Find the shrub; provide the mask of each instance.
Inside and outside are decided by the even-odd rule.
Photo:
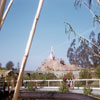
[[[100,78],[100,65],[98,65],[95,70],[95,74],[97,78]]]
[[[80,81],[76,81],[78,82],[75,82],[75,86],[79,88],[82,84]]]
[[[91,94],[92,90],[90,87],[84,87],[84,95],[88,95]]]
[[[35,86],[34,82],[28,82],[24,84],[26,88],[27,87],[28,88],[27,91],[35,91]]]
[[[69,72],[66,74],[65,74],[63,78],[66,79],[73,79],[74,77],[73,73],[71,71]]]
[[[69,92],[69,88],[67,84],[67,82],[63,81],[60,86],[59,91],[64,93],[64,92],[68,93]]]

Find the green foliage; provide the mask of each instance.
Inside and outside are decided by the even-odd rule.
[[[74,75],[71,71],[69,72],[62,77],[65,79],[73,79],[74,77]]]
[[[82,69],[79,74],[79,78],[82,79],[91,79],[92,78],[91,73],[89,69]]]
[[[82,86],[82,83],[80,81],[76,81],[78,82],[75,82],[75,86],[78,87]]]
[[[84,87],[84,95],[90,95],[92,91],[93,90],[89,87]]]
[[[60,86],[59,91],[65,93],[65,92],[68,93],[69,92],[69,88],[67,84],[67,82],[63,81]]]
[[[95,70],[96,77],[99,78],[100,78],[100,65],[98,65]]]
[[[82,3],[85,3],[89,8],[90,9],[92,4],[92,0],[87,0],[88,4],[87,5],[84,1],[86,0],[75,0],[74,5],[75,7],[80,6],[81,8]]]
[[[52,73],[43,73],[45,74],[41,73],[33,73],[32,75],[28,75],[28,74],[24,76],[24,80],[44,80],[53,79],[57,79],[57,77]]]
[[[92,96],[99,98],[100,98],[100,95],[98,94],[92,94]]]
[[[92,6],[92,1],[94,1],[95,3],[98,3],[99,6],[100,6],[100,0],[87,0],[85,1],[85,0],[75,0],[74,5],[76,9],[78,6],[81,7],[81,5],[84,5],[88,10],[92,14],[94,22],[96,23],[96,22],[100,24],[100,16],[99,16],[99,12],[97,16],[97,13],[95,13],[94,9],[91,9],[91,6]],[[87,1],[87,2],[86,2]],[[98,9],[98,8],[97,9]]]
[[[48,86],[48,82],[46,81],[41,81],[43,82],[38,82],[38,84],[40,87],[43,86]]]
[[[35,91],[35,83],[33,82],[28,82],[23,85],[26,85],[24,86],[28,88],[27,91]]]

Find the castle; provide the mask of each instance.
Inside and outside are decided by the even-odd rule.
[[[53,48],[51,48],[50,56],[42,62],[41,68],[40,66],[37,70],[37,72],[42,73],[53,73],[57,76],[60,76],[66,74],[68,72],[72,71],[74,75],[75,74],[77,76],[80,70],[80,68],[74,65],[66,64],[64,60],[60,58],[56,58],[54,52]]]

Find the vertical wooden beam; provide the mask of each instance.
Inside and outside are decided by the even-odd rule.
[[[22,62],[21,67],[18,78],[17,83],[15,89],[14,96],[13,94],[13,99],[11,100],[18,100],[19,92],[20,87],[23,76],[24,71],[27,60],[29,53],[32,42],[36,28],[36,27],[40,14],[44,0],[40,0],[36,14],[32,27],[32,29],[31,29],[29,38],[26,48],[24,56]]]

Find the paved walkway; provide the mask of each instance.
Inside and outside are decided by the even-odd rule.
[[[85,96],[81,94],[73,93],[64,93],[50,92],[20,92],[19,96],[20,100],[21,98],[24,99],[30,99],[28,98],[35,99],[48,99],[59,100],[57,99],[62,100],[100,100],[100,99],[95,98],[90,96]]]
[[[59,91],[59,87],[38,87],[37,90],[44,91]],[[75,89],[71,89],[69,90],[73,93],[82,93],[83,95],[83,87],[78,88],[78,87],[73,88]],[[100,96],[100,88],[93,88],[93,89],[92,93],[95,94],[99,94]]]

